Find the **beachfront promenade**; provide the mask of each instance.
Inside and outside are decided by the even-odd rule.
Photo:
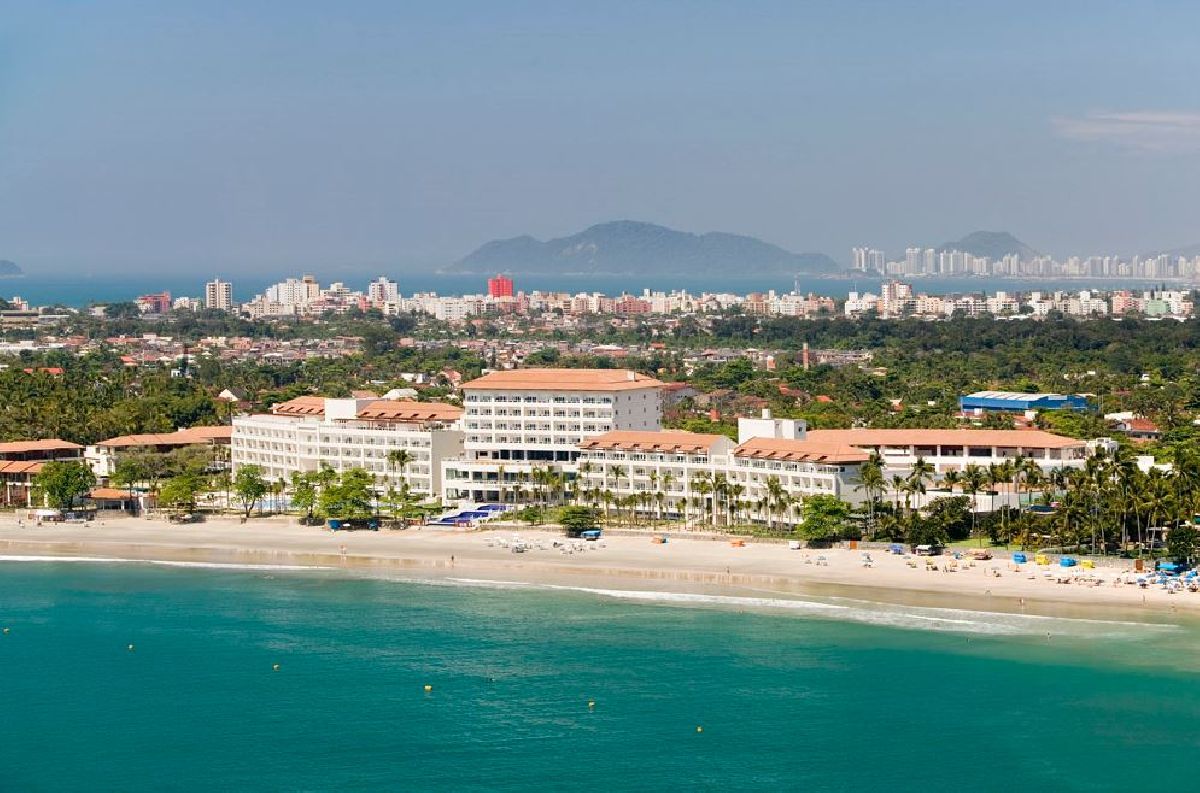
[[[84,524],[29,524],[0,518],[0,557],[53,556],[231,565],[277,565],[338,568],[359,574],[416,578],[456,578],[544,585],[763,596],[834,595],[915,605],[1069,615],[1095,610],[1109,616],[1156,619],[1184,612],[1200,612],[1200,593],[1178,592],[1114,581],[1119,575],[1132,579],[1133,564],[1127,561],[1081,573],[1101,580],[1077,580],[1056,568],[1027,564],[1017,567],[1006,557],[985,561],[953,560],[949,557],[907,557],[873,549],[868,567],[860,550],[792,550],[784,543],[747,541],[742,548],[725,539],[672,537],[668,543],[656,543],[648,536],[607,535],[601,544],[565,540],[560,532],[519,528],[467,532],[424,529],[371,532],[333,532],[282,518],[255,519],[243,525],[236,519],[214,519],[202,524],[178,525],[142,518],[119,518]],[[515,534],[529,550],[515,554],[511,547]]]

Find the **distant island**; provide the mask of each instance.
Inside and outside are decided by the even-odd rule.
[[[24,274],[21,268],[14,262],[7,260],[0,260],[0,277],[16,277]]]
[[[819,253],[794,253],[752,237],[719,232],[696,234],[684,232],[645,222],[616,221],[595,225],[570,236],[543,241],[527,236],[489,242],[443,270],[449,273],[489,274],[498,272],[545,275],[678,275],[705,276],[819,274],[839,273],[842,269],[830,256]]]

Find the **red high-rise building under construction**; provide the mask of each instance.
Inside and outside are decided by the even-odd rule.
[[[488,279],[488,295],[493,298],[500,297],[512,297],[514,293],[513,288],[513,282],[511,278],[502,274],[495,275],[495,277]]]

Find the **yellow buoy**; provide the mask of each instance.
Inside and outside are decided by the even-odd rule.
[[[279,671],[281,667],[279,663],[274,663],[272,667],[273,671]]]
[[[427,684],[425,685],[424,686],[424,691],[427,692],[431,692],[433,688],[431,684]]]
[[[703,731],[703,727],[701,726],[697,726],[696,731],[698,733],[702,733]]]
[[[589,700],[588,703],[588,707],[590,708],[594,708],[595,706],[595,701],[593,700]]]

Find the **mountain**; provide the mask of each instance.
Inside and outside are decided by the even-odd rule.
[[[1173,249],[1152,252],[1143,254],[1143,258],[1154,257],[1164,253],[1173,258],[1179,257],[1192,258],[1200,255],[1200,243]]]
[[[554,274],[655,275],[666,274],[709,275],[831,273],[841,269],[834,260],[821,253],[796,254],[752,237],[716,232],[691,234],[644,222],[616,221],[595,225],[570,236],[543,241],[527,236],[489,242],[447,268],[445,272],[489,274],[500,272],[519,274]]]
[[[1039,256],[1039,252],[1019,240],[1007,232],[975,231],[957,241],[949,242],[939,246],[939,250],[958,250],[980,257],[989,257],[994,260],[1014,253],[1024,260]]]
[[[22,269],[12,261],[4,260],[0,260],[0,277],[22,275],[23,273]]]

